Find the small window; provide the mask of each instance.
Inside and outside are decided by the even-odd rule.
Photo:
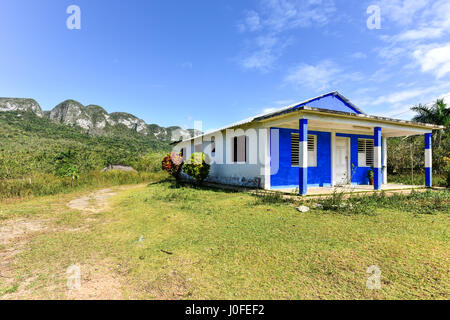
[[[370,139],[358,139],[358,166],[361,167],[372,167],[374,164],[374,141]]]
[[[214,155],[216,151],[215,140],[214,136],[211,141],[211,154]]]
[[[233,140],[233,162],[237,163],[240,162],[247,162],[246,153],[247,148],[246,143],[246,136],[240,136],[238,137],[234,137]]]
[[[308,167],[317,167],[317,135],[308,135],[307,149],[308,151]],[[299,133],[291,133],[291,166],[299,166]]]
[[[181,148],[180,153],[180,154],[184,161],[185,159],[186,161],[186,148]]]

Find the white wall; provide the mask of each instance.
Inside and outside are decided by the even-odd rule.
[[[207,181],[239,186],[258,187],[270,189],[270,164],[269,149],[270,143],[269,136],[270,130],[259,126],[253,126],[234,130],[224,130],[217,134],[212,134],[203,137],[203,152],[209,156],[212,160],[210,174]],[[234,137],[239,136],[244,134],[247,136],[247,150],[246,148],[247,160],[245,163],[233,163],[232,158],[233,154],[232,143]],[[194,146],[192,141],[179,143],[173,150],[179,152],[182,148],[186,148],[187,152],[187,159],[189,159],[190,154],[194,152]],[[216,152],[215,156],[211,154],[211,138],[215,135]]]

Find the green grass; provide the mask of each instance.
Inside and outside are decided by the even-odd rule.
[[[65,208],[65,203],[79,194],[38,198],[25,202],[2,204],[0,219],[7,220],[24,216],[35,219],[53,219],[52,225],[64,228],[89,227],[81,232],[63,231],[42,233],[34,237],[29,244],[30,249],[20,254],[14,263],[16,283],[23,283],[27,279],[33,279],[24,297],[65,298],[65,269],[72,264],[96,266],[108,265],[111,271],[123,280],[123,293],[126,298],[149,299],[449,299],[449,267],[448,256],[450,220],[448,214],[449,192],[445,191],[386,199],[357,200],[372,208],[371,214],[314,209],[306,213],[299,213],[294,207],[299,204],[276,198],[266,199],[251,194],[190,187],[175,188],[168,182],[147,185],[138,185],[113,197],[111,210],[88,216]],[[366,289],[367,267],[377,265],[381,268],[382,290]],[[421,204],[432,206],[432,214],[421,214],[412,208]],[[0,279],[0,289],[7,285]]]

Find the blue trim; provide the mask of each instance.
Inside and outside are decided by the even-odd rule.
[[[382,142],[381,132],[381,128],[379,127],[375,127],[374,130],[374,147],[376,147],[381,146]]]
[[[277,138],[272,133],[271,150],[271,187],[286,187],[294,185],[294,188],[298,187],[299,181],[299,168],[291,166],[291,133],[298,133],[299,130],[282,128],[271,128],[271,132],[278,130],[279,134],[279,148],[276,150],[273,139]],[[317,166],[313,167],[308,167],[308,186],[322,186],[331,184],[331,134],[328,132],[312,131],[308,131],[308,135],[315,135],[317,138]]]
[[[428,187],[432,187],[432,168],[425,168],[425,185]]]
[[[284,189],[295,189],[299,187],[298,185],[284,185],[280,186],[271,186],[270,188],[271,190]],[[331,184],[327,183],[329,184],[322,184],[324,185],[318,184],[307,184],[308,188],[317,187],[331,187]],[[354,183],[353,185],[355,185]]]
[[[291,129],[271,127],[271,178],[270,180],[271,188],[297,188],[299,184],[299,167],[291,167],[291,133],[298,133],[297,129]],[[308,187],[319,187],[331,185],[331,133],[319,131],[308,131],[308,134],[317,136],[317,167],[308,167],[308,177],[307,179]],[[351,172],[353,185],[368,185],[369,181],[367,177],[367,173],[370,167],[358,167],[358,138],[369,139],[375,138],[369,135],[361,135],[336,133],[336,137],[345,137],[350,138],[351,144]],[[279,147],[275,149],[275,142],[276,136],[273,134],[276,129],[279,133]]]
[[[382,181],[383,181],[382,173],[382,169],[380,168],[375,168],[373,169],[374,173],[374,189],[377,190],[381,190]]]
[[[351,144],[351,165],[350,165],[352,180],[352,184],[361,185],[369,185],[369,179],[367,178],[367,174],[370,168],[366,166],[358,167],[358,139],[374,139],[374,136],[368,135],[348,134],[336,133],[336,137],[345,137],[350,138]]]
[[[432,147],[432,134],[430,133],[425,133],[425,149],[431,149]]]
[[[299,158],[299,164],[301,163],[304,165],[301,167],[299,167],[299,192],[302,196],[307,194],[308,168],[308,164],[304,162],[305,157],[302,159]],[[303,142],[307,142],[308,140],[308,120],[306,119],[299,119],[299,141]]]
[[[299,194],[302,195],[306,195],[307,193],[307,189],[308,185],[307,184],[307,180],[308,168],[299,168]]]

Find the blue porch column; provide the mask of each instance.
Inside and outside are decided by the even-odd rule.
[[[432,187],[432,133],[426,133],[425,136],[425,181],[426,187]]]
[[[375,127],[374,130],[374,189],[377,190],[381,190],[382,183],[383,179],[382,168],[382,158],[381,153],[382,155],[381,149],[382,143],[381,128],[379,127]]]
[[[307,184],[308,164],[308,160],[307,158],[308,154],[307,150],[308,138],[308,119],[300,119],[299,122],[299,195],[307,195]]]

